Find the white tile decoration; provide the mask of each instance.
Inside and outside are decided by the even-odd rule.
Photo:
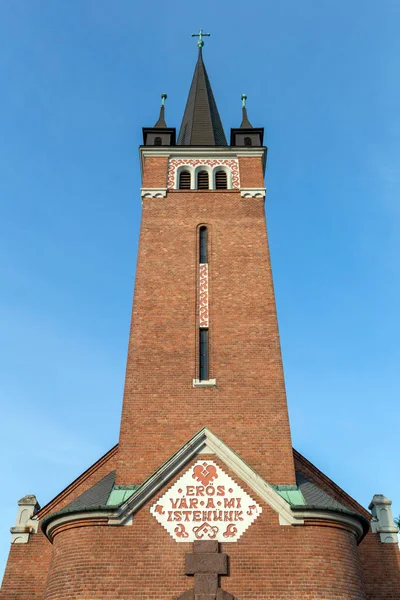
[[[168,170],[167,185],[169,189],[173,189],[177,187],[176,182],[176,175],[178,167],[185,166],[195,167],[204,165],[210,167],[225,166],[229,168],[231,172],[232,186],[233,189],[240,189],[239,163],[237,159],[191,159],[187,158],[183,159],[175,159],[173,158],[169,160]]]
[[[246,530],[262,512],[262,508],[214,462],[209,460],[199,460],[182,475],[150,509],[151,513],[173,538],[176,542],[191,542],[197,540],[216,540],[220,542],[236,542]]]
[[[209,328],[209,294],[208,271],[208,264],[204,263],[199,265],[199,328]]]

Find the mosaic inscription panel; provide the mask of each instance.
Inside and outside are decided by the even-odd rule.
[[[199,460],[182,475],[150,509],[151,513],[156,519],[167,531],[176,542],[191,542],[197,540],[216,540],[220,542],[236,542],[261,513],[262,509],[239,485],[216,464],[212,461]]]

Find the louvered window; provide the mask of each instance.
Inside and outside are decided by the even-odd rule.
[[[179,177],[179,189],[191,189],[191,177],[190,172],[186,171],[181,171]]]
[[[250,137],[246,137],[245,136],[244,141],[245,146],[252,146],[252,141]]]
[[[221,171],[217,171],[215,177],[215,181],[216,189],[227,189],[227,175],[225,171],[219,170]]]
[[[154,145],[157,146],[161,146],[162,144],[162,142],[161,137],[155,137],[154,141]]]
[[[209,179],[208,172],[206,171],[200,171],[198,172],[197,181],[197,188],[200,190],[208,190],[209,188]]]

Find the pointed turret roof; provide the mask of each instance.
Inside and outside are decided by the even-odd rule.
[[[249,128],[253,128],[253,127],[248,118],[247,111],[246,107],[243,107],[242,110],[242,121],[240,127],[240,128],[244,129],[243,128],[247,129]]]
[[[202,56],[202,49],[200,46],[199,51],[198,58],[180,130],[177,144],[191,146],[227,146],[227,142],[211,86]]]
[[[248,118],[246,104],[247,96],[246,94],[242,94],[241,98],[242,102],[242,121],[240,127],[242,129],[246,129],[253,128],[253,127]]]
[[[154,126],[154,128],[166,128],[167,126],[165,120],[165,108],[163,104],[160,109],[160,114],[158,119]]]
[[[159,117],[157,121],[154,126],[154,128],[166,128],[167,126],[165,120],[165,101],[167,98],[167,94],[163,93],[161,96],[162,100],[162,104],[161,104]]]

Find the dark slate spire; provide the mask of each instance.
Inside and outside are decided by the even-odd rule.
[[[167,126],[165,120],[165,101],[167,98],[167,94],[164,93],[161,95],[162,101],[160,109],[160,114],[157,122],[155,123],[154,128],[166,128]]]
[[[247,96],[246,94],[242,94],[241,98],[242,102],[242,122],[240,126],[241,129],[246,128],[244,129],[254,128],[248,119],[246,104]]]
[[[210,83],[202,56],[202,48],[199,44],[199,54],[180,130],[177,144],[189,146],[227,146],[227,142]]]

